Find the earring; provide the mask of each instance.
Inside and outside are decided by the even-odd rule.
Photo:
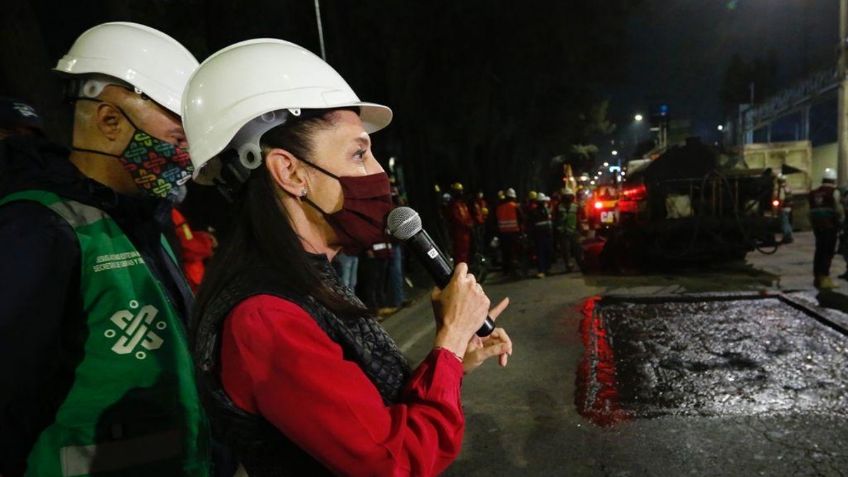
[[[300,194],[300,197],[306,197],[307,193],[307,188],[303,188]]]

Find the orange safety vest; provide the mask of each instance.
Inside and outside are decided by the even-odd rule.
[[[499,231],[503,233],[516,233],[520,232],[520,226],[518,220],[518,205],[514,202],[508,201],[499,205],[496,209],[496,213],[498,228]]]

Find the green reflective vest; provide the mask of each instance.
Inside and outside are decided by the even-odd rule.
[[[207,423],[196,390],[193,367],[182,322],[161,286],[148,269],[139,253],[114,220],[102,210],[43,191],[24,191],[0,198],[0,204],[27,199],[43,204],[67,221],[76,234],[81,254],[81,290],[86,328],[83,359],[75,369],[75,379],[52,424],[40,434],[27,460],[27,475],[40,477],[67,476],[207,476],[209,472]],[[163,247],[174,257],[163,236]]]

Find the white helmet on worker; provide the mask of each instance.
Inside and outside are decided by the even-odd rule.
[[[515,190],[512,188],[508,188],[506,191],[505,195],[507,198],[511,198],[513,199],[517,198],[517,194]]]
[[[823,180],[826,181],[830,181],[835,182],[837,179],[837,174],[835,170],[831,168],[826,168],[824,171],[823,176]]]
[[[53,71],[83,78],[78,90],[70,92],[76,96],[97,97],[108,84],[119,84],[131,87],[177,115],[181,115],[181,98],[188,79],[199,64],[194,56],[176,40],[162,32],[140,24],[125,22],[111,22],[95,26],[79,36],[66,55],[59,60]]]
[[[235,44],[217,52],[204,61],[190,79],[183,98],[183,120],[195,170],[194,177],[200,183],[210,183],[218,176],[221,168],[220,161],[211,160],[227,149],[235,151],[242,166],[249,171],[259,167],[262,162],[259,140],[265,132],[286,122],[289,117],[301,115],[301,109],[332,109],[350,107],[358,108],[365,130],[370,133],[380,130],[390,123],[393,114],[388,107],[361,101],[343,78],[328,64],[308,50],[293,43],[276,39],[254,39]]]

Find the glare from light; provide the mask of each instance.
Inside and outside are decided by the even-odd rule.
[[[614,156],[617,156],[618,155],[618,151],[617,150],[613,150],[611,154]]]
[[[608,167],[609,165],[609,163],[608,162],[604,162],[603,165],[604,167]]]
[[[634,116],[634,120],[637,122],[641,122],[643,120],[643,116],[641,114],[637,114]]]

